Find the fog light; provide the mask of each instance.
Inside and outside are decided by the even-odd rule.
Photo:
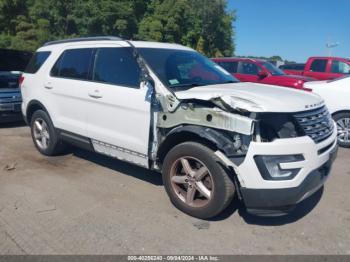
[[[301,168],[291,169],[282,169],[280,165],[282,163],[287,163],[294,162],[303,161],[304,159],[303,155],[267,155],[255,156],[254,158],[260,172],[262,176],[265,180],[288,180],[292,179],[297,175]]]

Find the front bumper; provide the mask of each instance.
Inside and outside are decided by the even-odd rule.
[[[241,187],[241,193],[246,207],[249,212],[259,215],[282,215],[291,210],[293,206],[310,196],[323,186],[329,175],[333,163],[336,157],[338,148],[336,137],[336,131],[329,138],[317,144],[310,138],[306,136],[297,138],[285,139],[279,139],[269,143],[261,143],[253,142],[251,143],[245,159],[243,163],[235,168]],[[285,163],[281,164],[281,168],[288,169],[299,168],[300,170],[296,176],[289,180],[265,180],[261,174],[253,157],[260,155],[297,155],[299,154],[303,155],[304,161]]]

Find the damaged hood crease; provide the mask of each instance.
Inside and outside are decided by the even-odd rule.
[[[283,87],[251,83],[234,83],[230,84],[226,84],[197,87],[184,91],[180,91],[174,92],[178,99],[182,100],[193,99],[207,101],[211,101],[215,104],[219,101],[235,110],[245,110],[251,112],[296,112],[305,111],[311,108],[316,108],[324,105],[323,99],[317,95],[306,91]]]

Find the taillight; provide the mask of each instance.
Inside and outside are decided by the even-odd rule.
[[[21,75],[19,79],[19,86],[21,89],[22,85],[22,84],[24,80],[25,79],[23,75]]]

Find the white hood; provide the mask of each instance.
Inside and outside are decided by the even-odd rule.
[[[308,92],[291,88],[268,85],[252,83],[234,83],[230,84],[213,85],[200,87],[195,87],[188,90],[174,92],[178,99],[193,99],[204,100],[206,101],[220,99],[234,109],[241,109],[253,112],[299,112],[322,106],[324,103],[323,99],[319,96],[310,92]]]

